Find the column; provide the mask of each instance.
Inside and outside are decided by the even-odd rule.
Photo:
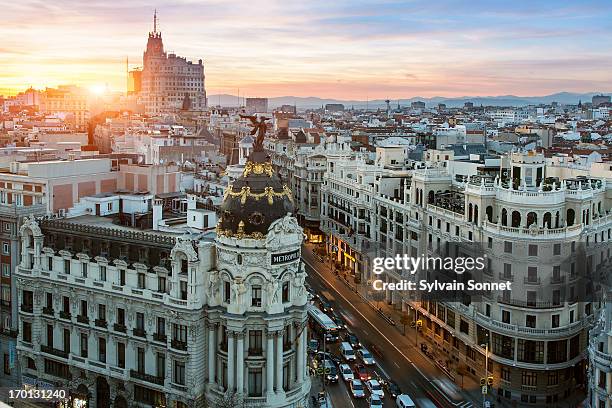
[[[244,393],[244,338],[244,332],[236,333],[237,342],[236,345],[236,392],[239,394]]]
[[[304,374],[305,352],[304,345],[306,337],[305,334],[307,329],[304,327],[300,334],[298,339],[297,350],[297,380],[298,384],[302,383],[304,378]]]
[[[208,332],[208,383],[211,384],[215,382],[215,358],[216,360],[215,329],[216,331],[215,325],[211,324],[207,324]]]
[[[228,389],[231,393],[234,389],[235,369],[235,349],[234,332],[227,330],[228,352],[227,369],[228,379],[227,383]]]
[[[266,390],[268,394],[274,393],[274,349],[274,336],[273,332],[268,331],[267,334],[266,357]]]
[[[283,340],[282,331],[278,331],[276,338],[276,392],[278,393],[283,392],[283,387],[282,389],[283,381]]]

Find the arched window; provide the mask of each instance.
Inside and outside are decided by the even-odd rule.
[[[556,212],[555,221],[555,228],[559,228],[560,226],[560,216],[559,211]]]
[[[433,204],[434,202],[434,193],[433,191],[429,191],[428,196],[428,204]]]
[[[471,203],[470,203],[468,207],[468,221],[471,222],[472,222],[473,218],[473,207]]]
[[[512,227],[520,227],[521,225],[521,215],[519,211],[513,211],[512,214]]]
[[[567,226],[571,226],[574,225],[575,219],[575,211],[571,208],[567,210],[567,217],[566,215]]]
[[[527,227],[531,226],[532,224],[536,224],[537,227],[537,214],[534,212],[529,212],[527,215]]]
[[[508,224],[508,216],[506,208],[502,209],[502,213],[501,220],[503,226],[507,226]]]
[[[552,216],[550,212],[546,212],[544,215],[543,220],[543,228],[547,228],[549,229],[551,228]]]
[[[493,207],[491,206],[487,206],[486,210],[487,220],[490,222],[494,221],[493,220]]]
[[[474,207],[474,211],[473,220],[477,225],[478,223],[478,215],[479,217],[478,210],[478,205],[476,205]]]

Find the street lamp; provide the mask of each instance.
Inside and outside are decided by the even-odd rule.
[[[486,408],[487,402],[486,396],[488,391],[488,387],[493,385],[492,384],[493,377],[489,377],[488,368],[488,353],[489,349],[488,332],[486,336],[488,341],[480,346],[485,348],[485,375],[481,383],[483,387],[483,408]]]

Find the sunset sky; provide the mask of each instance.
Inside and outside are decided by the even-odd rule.
[[[193,60],[201,58],[205,61],[207,93],[236,93],[238,87],[245,96],[313,96],[348,99],[481,95],[542,95],[562,91],[579,92],[612,91],[612,1],[520,1],[448,0],[402,1],[312,0],[308,1],[272,0],[229,1],[223,0],[183,0],[150,2],[105,0],[71,1],[3,0],[0,16],[0,94],[9,94],[32,86],[36,88],[72,83],[90,87],[107,84],[111,90],[125,90],[125,57],[129,57],[131,67],[140,66],[148,32],[152,30],[153,9],[157,8],[165,49]]]

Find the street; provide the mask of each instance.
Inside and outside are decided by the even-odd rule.
[[[472,403],[467,401],[457,388],[436,365],[414,348],[414,337],[402,335],[397,329],[393,327],[363,299],[330,270],[328,263],[322,263],[318,257],[312,254],[310,246],[305,246],[302,255],[308,275],[308,282],[316,292],[328,298],[334,307],[342,316],[351,332],[357,336],[363,345],[371,350],[371,344],[382,350],[381,355],[375,355],[376,365],[375,371],[399,385],[403,393],[407,393],[420,406],[428,407],[427,402],[431,401],[436,407],[472,407]],[[332,384],[327,387],[335,407],[368,407],[367,398],[360,401],[353,399],[347,387],[340,378],[339,385]],[[392,406],[396,403],[389,397],[385,396],[384,406]],[[338,345],[333,345],[330,350],[335,351],[333,347],[337,349]],[[479,406],[478,400],[474,406]]]

